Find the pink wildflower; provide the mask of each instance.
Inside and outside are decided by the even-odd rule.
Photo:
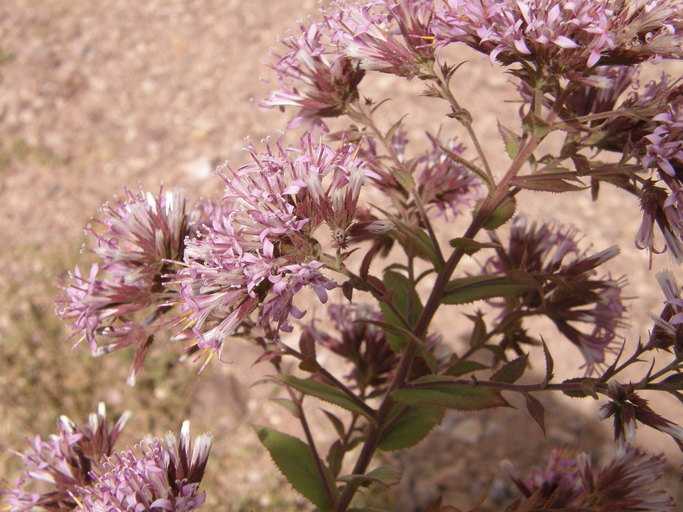
[[[105,405],[100,402],[97,414],[90,414],[88,425],[78,426],[65,416],[61,416],[57,423],[59,434],[50,436],[49,440],[43,440],[40,436],[36,436],[32,444],[32,449],[22,454],[17,454],[22,458],[24,466],[22,472],[26,478],[46,484],[48,489],[44,492],[32,492],[24,489],[26,482],[23,478],[18,479],[14,488],[3,492],[8,496],[9,512],[26,512],[32,510],[62,510],[73,509],[77,504],[73,496],[78,494],[77,488],[91,485],[93,472],[102,467],[103,460],[113,452],[113,447],[121,431],[130,417],[130,412],[123,413],[113,427],[107,419]]]
[[[652,58],[679,58],[683,51],[682,19],[679,0],[665,0],[653,2],[610,0],[581,0],[570,2],[555,0],[474,0],[447,0],[444,7],[438,10],[438,22],[434,24],[437,38],[444,42],[463,42],[477,50],[490,55],[491,61],[498,60],[507,65],[516,62],[568,78],[581,81],[592,73],[591,68],[599,64],[633,64]]]
[[[129,385],[134,383],[156,332],[169,321],[162,317],[170,309],[169,304],[177,301],[177,290],[165,286],[166,276],[173,268],[173,262],[182,260],[187,238],[193,236],[203,215],[200,211],[188,211],[184,192],[178,189],[156,194],[127,192],[127,198],[113,205],[105,205],[102,209],[103,217],[86,230],[95,237],[96,246],[93,250],[101,262],[93,264],[87,277],[77,268],[61,286],[65,293],[57,300],[57,312],[64,320],[69,320],[74,331],[87,340],[93,354],[97,356],[128,346],[134,346],[136,351],[129,378]]]
[[[434,37],[431,27],[433,16],[433,2],[422,0],[398,0],[384,1],[376,0],[360,4],[356,3],[349,5],[337,4],[337,10],[327,14],[327,20],[330,26],[336,28],[333,36],[348,57],[359,61],[362,69],[394,74],[410,79],[419,76],[425,76],[432,73],[431,66],[435,56]]]
[[[297,107],[300,111],[290,124],[291,128],[306,120],[317,121],[321,118],[339,116],[345,112],[347,104],[358,97],[357,87],[364,75],[364,71],[359,68],[357,60],[345,56],[340,49],[331,39],[328,26],[324,23],[314,23],[307,27],[302,25],[300,37],[290,36],[281,41],[285,49],[282,55],[275,54],[276,62],[271,65],[278,77],[280,89],[273,91],[268,98],[261,103],[262,107],[271,108]]]
[[[94,475],[91,486],[80,488],[79,505],[77,510],[85,512],[118,512],[124,510],[163,510],[179,512],[189,512],[203,506],[205,499],[205,492],[199,492],[198,488],[204,473],[212,441],[211,435],[207,433],[198,437],[192,447],[189,437],[189,422],[185,421],[182,426],[179,444],[174,434],[168,433],[165,441],[157,438],[149,438],[142,441],[136,450],[125,450],[108,457],[100,471]]]
[[[197,347],[203,351],[197,356],[221,354],[225,340],[258,309],[260,324],[274,328],[274,334],[292,329],[288,317],[300,318],[305,314],[294,305],[293,298],[304,287],[311,287],[323,303],[327,300],[327,292],[337,285],[322,273],[323,265],[318,259],[321,246],[314,237],[318,228],[325,224],[330,230],[333,243],[341,248],[347,245],[347,232],[353,228],[356,208],[361,188],[367,177],[373,176],[354,155],[355,148],[346,144],[336,151],[322,144],[314,144],[309,136],[302,139],[299,147],[284,148],[278,141],[259,155],[252,146],[248,147],[254,162],[235,171],[226,166],[220,171],[226,183],[225,200],[231,205],[230,213],[217,219],[195,240],[189,241],[185,256],[188,266],[177,274],[177,280],[181,285],[182,309],[198,338]]]

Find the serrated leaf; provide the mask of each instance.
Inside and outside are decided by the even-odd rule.
[[[390,221],[394,224],[394,229],[388,233],[399,242],[409,254],[422,258],[431,262],[437,271],[441,269],[442,263],[439,253],[434,246],[432,240],[426,232],[418,227],[410,226],[397,217],[385,213]]]
[[[527,368],[528,358],[528,354],[523,355],[505,364],[490,377],[490,380],[494,382],[513,383],[517,381],[523,375]]]
[[[412,175],[405,171],[398,169],[392,169],[392,175],[401,186],[408,192],[416,188],[416,184]]]
[[[484,229],[492,230],[496,229],[510,220],[516,211],[516,201],[515,197],[506,197],[501,203],[490,215],[483,225]]]
[[[280,375],[272,377],[277,381],[280,381],[305,394],[312,396],[341,407],[347,410],[364,416],[369,419],[373,418],[372,410],[359,399],[356,401],[343,392],[327,384],[317,381],[309,379],[301,379],[297,377],[289,375]]]
[[[522,138],[512,131],[507,128],[499,122],[498,125],[498,129],[503,139],[506,151],[509,157],[513,159],[517,156],[521,143]]]
[[[271,401],[281,406],[289,412],[293,417],[297,419],[301,417],[301,411],[299,406],[290,399],[283,398],[279,398],[271,398]]]
[[[258,437],[271,456],[273,461],[295,490],[302,494],[322,512],[331,510],[331,505],[328,500],[325,490],[326,486],[333,493],[338,492],[329,474],[322,476],[318,473],[315,461],[309,446],[297,438],[263,426],[254,426]]]
[[[471,276],[452,280],[448,283],[446,291],[440,302],[446,304],[462,304],[498,297],[502,297],[513,296],[537,288],[537,283],[530,277],[527,279],[504,276],[500,276],[480,275],[481,276]]]
[[[335,415],[327,410],[323,410],[323,411],[332,424],[339,437],[341,438],[345,436],[345,429],[342,421]]]
[[[387,487],[397,484],[400,480],[401,473],[397,470],[389,466],[384,465],[378,467],[363,475],[344,475],[338,479],[345,482],[358,481],[365,485],[373,483],[378,483],[386,487]]]
[[[521,175],[514,178],[511,182],[511,184],[520,188],[531,190],[553,192],[559,193],[563,192],[578,191],[585,190],[587,187],[577,179],[574,173],[565,172],[561,173],[546,172],[544,173],[529,175]],[[569,180],[578,182],[578,185],[570,182]]]
[[[459,376],[476,371],[481,370],[488,369],[489,367],[481,363],[473,361],[456,361],[450,366],[446,372],[447,375],[455,377],[455,376]]]
[[[390,421],[390,426],[384,434],[380,443],[379,448],[384,451],[392,451],[405,449],[414,446],[426,437],[436,425],[440,424],[443,419],[445,412],[444,408],[434,407],[420,407],[408,408],[396,405],[394,408],[394,421]]]
[[[501,248],[500,244],[492,242],[479,242],[472,239],[459,237],[449,241],[449,245],[454,248],[462,248],[466,254],[471,256],[480,250],[484,248]]]
[[[392,392],[391,397],[398,402],[408,405],[441,407],[464,411],[473,411],[505,406],[509,405],[498,390],[487,387],[478,387],[455,382],[445,376],[428,376],[416,380],[402,388]]]
[[[525,393],[526,405],[528,411],[531,416],[537,423],[543,432],[544,436],[546,435],[545,424],[545,409],[541,402],[530,394]]]
[[[483,318],[483,314],[479,311],[474,315],[467,315],[474,323],[472,332],[470,338],[470,345],[473,349],[481,346],[486,342],[486,338],[487,330],[485,322]]]
[[[383,285],[392,292],[391,301],[393,307],[401,313],[408,321],[413,322],[417,320],[422,311],[423,307],[419,297],[413,288],[408,278],[399,272],[387,271],[384,275]],[[385,302],[381,302],[380,307],[384,321],[389,324],[394,326],[398,329],[406,329],[399,317],[389,305]],[[400,353],[406,343],[407,339],[406,335],[400,334],[397,332],[386,332],[388,341],[391,347],[396,353]],[[413,314],[411,318],[409,309],[412,303]]]

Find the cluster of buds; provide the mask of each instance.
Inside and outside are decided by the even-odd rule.
[[[513,221],[508,245],[503,245],[495,234],[490,235],[497,246],[497,255],[489,259],[484,266],[486,272],[492,274],[513,274],[521,271],[533,277],[539,284],[538,288],[510,298],[500,305],[503,309],[499,324],[507,334],[504,343],[504,348],[515,348],[519,340],[513,334],[521,331],[518,325],[524,316],[543,315],[553,321],[559,331],[571,342],[578,347],[584,357],[587,375],[593,373],[597,366],[605,362],[606,351],[612,351],[617,329],[622,326],[625,308],[622,302],[621,291],[625,284],[625,279],[613,279],[609,276],[597,278],[595,269],[618,254],[618,248],[612,247],[595,254],[589,254],[579,248],[576,231],[545,223],[539,226],[535,223],[529,224],[524,217],[518,216]],[[588,324],[594,327],[590,333],[578,329],[574,324]]]
[[[632,384],[626,385],[619,384],[615,381],[610,381],[608,394],[612,401],[602,406],[600,413],[601,418],[614,417],[614,433],[617,444],[622,450],[628,444],[635,442],[636,435],[637,421],[650,427],[670,435],[683,451],[683,428],[655,413],[648,405],[648,401],[637,394]]]
[[[635,447],[628,447],[622,454],[616,457],[599,471],[593,469],[589,458],[586,454],[573,452],[566,449],[556,449],[552,451],[545,468],[533,470],[526,479],[520,479],[508,464],[506,468],[513,481],[523,496],[507,508],[505,512],[518,512],[535,511],[558,512],[571,510],[612,511],[673,512],[674,508],[673,498],[662,488],[661,481],[664,471],[664,460],[662,456],[650,456]]]
[[[391,147],[393,154],[404,170],[411,175],[415,183],[416,197],[412,196],[386,167],[377,149],[377,144],[373,139],[369,139],[368,146],[360,155],[368,161],[369,167],[380,177],[372,185],[393,198],[400,199],[400,204],[407,218],[413,219],[418,223],[422,222],[421,213],[415,201],[419,201],[426,214],[431,217],[444,216],[448,218],[455,218],[472,209],[476,203],[485,194],[482,179],[464,165],[453,160],[450,155],[462,156],[466,147],[453,139],[445,143],[440,142],[437,137],[427,134],[431,147],[422,154],[411,159],[406,155],[409,142],[405,129],[398,127],[391,138]]]
[[[319,329],[313,324],[306,325],[301,337],[311,338],[344,359],[352,365],[352,371],[345,376],[364,396],[369,389],[371,395],[379,394],[385,389],[400,361],[400,357],[392,348],[385,331],[372,322],[383,322],[383,315],[369,305],[329,305],[328,314],[332,321],[337,332],[332,334]],[[417,357],[412,366],[409,381],[429,373],[429,366],[423,357]],[[429,335],[424,347],[432,354],[435,350],[439,340],[437,336]]]

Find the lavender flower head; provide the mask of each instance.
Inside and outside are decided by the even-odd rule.
[[[424,0],[375,0],[370,2],[346,4],[337,2],[336,9],[328,13],[326,17],[328,23],[334,30],[333,37],[348,57],[359,61],[362,69],[393,74],[411,79],[418,76],[429,76],[432,72],[431,67],[435,57],[434,36],[431,27],[433,16],[433,2]]]
[[[205,492],[199,492],[199,486],[204,473],[212,441],[211,434],[199,435],[192,446],[189,436],[189,422],[185,421],[182,426],[179,443],[172,433],[167,434],[166,439],[148,438],[142,441],[136,448],[119,452],[107,458],[100,473],[93,475],[93,481],[91,486],[80,488],[79,505],[77,510],[85,512],[160,511],[188,512],[199,508],[205,501]]]
[[[638,395],[635,391],[633,384],[621,384],[613,380],[608,383],[608,395],[612,400],[600,407],[600,419],[614,417],[614,437],[618,447],[623,452],[628,444],[635,442],[636,437],[637,421],[669,435],[683,452],[683,428],[654,412],[650,407],[647,400]]]
[[[683,356],[683,299],[681,295],[681,288],[678,284],[672,272],[668,271],[663,271],[658,273],[656,277],[665,297],[664,306],[659,316],[651,315],[655,323],[649,340],[648,347],[660,349],[669,349],[674,346],[674,351],[681,356]]]
[[[299,147],[284,148],[278,141],[259,155],[252,146],[248,147],[253,161],[235,171],[226,166],[219,170],[226,184],[225,200],[230,204],[230,213],[214,221],[196,240],[189,241],[185,256],[187,267],[178,273],[184,315],[198,337],[199,358],[205,355],[221,354],[224,342],[255,310],[260,309],[259,323],[272,329],[276,338],[279,331],[292,331],[289,317],[300,318],[305,314],[293,304],[294,296],[304,287],[310,287],[324,304],[327,300],[327,292],[337,285],[322,273],[321,248],[315,236],[318,229],[325,224],[330,231],[332,243],[341,249],[346,246],[348,230],[354,226],[354,216],[361,188],[367,177],[374,176],[355,155],[355,148],[346,144],[336,151],[326,145],[313,143],[309,136],[302,139]]]
[[[679,0],[646,2],[638,1],[581,0],[569,2],[557,0],[476,0],[447,0],[444,6],[437,10],[438,21],[435,25],[436,38],[444,43],[462,42],[490,56],[491,61],[498,60],[507,65],[517,62],[522,64],[523,72],[531,78],[530,68],[545,70],[546,76],[560,75],[572,80],[583,81],[597,64],[633,64],[652,58],[679,58],[682,53],[683,37],[680,30],[683,25]]]
[[[273,91],[268,98],[261,103],[262,107],[273,108],[295,107],[299,109],[298,114],[290,123],[290,127],[294,127],[307,120],[320,123],[322,118],[339,116],[346,111],[347,104],[358,97],[357,87],[364,75],[364,71],[360,69],[358,61],[344,55],[338,45],[332,41],[330,28],[325,22],[299,26],[301,33],[298,37],[293,35],[286,38],[281,42],[284,48],[283,54],[275,54],[276,62],[271,65],[277,75],[280,89]]]
[[[465,151],[465,146],[454,139],[442,142],[435,136],[426,134],[431,147],[422,154],[414,158],[406,157],[409,143],[406,131],[400,126],[392,136],[391,145],[395,156],[412,175],[416,185],[417,194],[425,210],[430,217],[444,216],[448,218],[458,217],[464,212],[471,211],[476,202],[484,196],[484,185],[480,177],[459,162],[454,161],[450,154],[461,156]],[[393,197],[400,197],[403,207],[421,223],[421,213],[417,208],[414,199],[386,168],[381,161],[374,141],[370,141],[367,148],[362,154],[372,169],[380,178],[375,182],[376,187]]]
[[[127,192],[127,197],[113,205],[105,205],[102,209],[102,219],[95,221],[87,230],[95,239],[94,253],[100,258],[99,263],[93,264],[88,275],[83,275],[78,267],[61,286],[65,293],[58,298],[56,310],[61,319],[70,321],[73,330],[88,342],[93,355],[98,356],[128,346],[134,346],[136,351],[129,378],[129,384],[134,384],[156,331],[169,322],[162,316],[170,308],[167,304],[176,301],[177,291],[165,285],[165,275],[173,269],[173,261],[182,260],[186,239],[194,234],[194,217],[201,217],[200,212],[188,211],[184,191],[175,189],[157,194]]]
[[[508,245],[497,249],[498,255],[489,259],[484,266],[485,272],[493,274],[521,271],[529,273],[542,283],[540,288],[509,299],[505,303],[502,324],[508,313],[517,314],[521,311],[525,315],[544,315],[554,322],[559,331],[571,342],[578,347],[584,357],[587,375],[593,373],[597,367],[605,362],[607,352],[613,351],[613,344],[618,328],[622,327],[625,308],[622,302],[621,292],[625,284],[625,278],[613,279],[608,275],[596,279],[597,267],[619,254],[616,246],[592,255],[579,248],[576,229],[567,229],[547,223],[540,224],[528,223],[524,217],[518,215],[513,222]],[[573,324],[588,324],[593,326],[592,333],[585,332]],[[492,239],[500,244],[496,234],[491,234]]]
[[[523,495],[523,500],[518,500],[507,508],[505,512],[518,512],[534,510],[554,512],[574,510],[607,511],[674,512],[674,503],[672,498],[661,485],[664,472],[664,456],[650,456],[635,447],[629,446],[624,453],[616,457],[601,470],[596,471],[592,468],[589,457],[584,453],[579,454],[562,449],[553,449],[545,468],[533,470],[528,478],[520,479],[509,465],[506,469],[513,481]]]
[[[25,478],[19,478],[15,483],[15,488],[6,491],[9,512],[23,512],[31,510],[63,510],[72,509],[78,504],[74,498],[79,488],[91,485],[93,472],[101,469],[103,460],[112,454],[114,445],[130,416],[129,411],[122,414],[113,426],[107,419],[105,405],[100,402],[97,414],[90,414],[88,425],[78,426],[65,416],[61,416],[57,423],[59,433],[45,440],[36,435],[31,449],[22,454],[16,453],[22,458],[24,465],[22,472]],[[40,492],[24,489],[27,482],[26,478],[41,483],[46,490]]]

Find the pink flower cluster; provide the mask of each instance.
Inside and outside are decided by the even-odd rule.
[[[164,440],[150,437],[144,440],[137,448],[114,452],[114,445],[130,416],[128,412],[124,413],[113,426],[107,421],[105,406],[101,403],[96,414],[92,414],[87,426],[78,426],[63,415],[58,422],[59,433],[46,442],[37,435],[31,450],[21,455],[24,465],[23,473],[28,479],[43,483],[44,492],[26,490],[26,479],[20,478],[12,489],[2,492],[8,496],[9,512],[73,510],[84,512],[110,512],[154,510],[189,512],[201,506],[205,500],[205,493],[198,490],[207,462],[213,437],[207,433],[199,436],[192,445],[189,436],[189,422],[185,421],[181,427],[180,442],[170,431]]]
[[[87,340],[93,354],[97,356],[128,346],[134,346],[136,351],[129,378],[130,385],[135,382],[155,333],[169,321],[163,316],[177,296],[177,291],[166,287],[166,275],[172,271],[174,261],[182,260],[186,238],[193,236],[197,224],[205,220],[201,209],[189,211],[184,191],[176,189],[155,194],[127,191],[127,197],[112,205],[107,204],[102,209],[102,219],[93,221],[86,231],[95,239],[94,253],[99,257],[99,263],[93,264],[88,275],[83,275],[77,266],[67,282],[62,284],[63,294],[57,301],[57,312],[64,320],[69,320],[75,332]]]
[[[136,448],[118,452],[107,458],[101,471],[93,475],[93,483],[88,487],[79,489],[79,503],[78,511],[87,512],[151,511],[158,510],[180,512],[189,512],[198,508],[205,503],[206,496],[205,492],[199,492],[199,487],[207,462],[212,441],[211,434],[199,435],[192,446],[189,436],[189,422],[185,421],[181,427],[180,443],[170,431],[164,440],[157,438],[149,438],[142,441]]]
[[[598,64],[632,64],[652,58],[680,58],[683,53],[683,17],[678,0],[647,1],[579,0],[569,2],[557,0],[446,0],[443,7],[437,8],[436,36],[438,40],[446,42],[462,42],[508,65],[516,62],[540,71],[545,70],[573,80],[581,80]]]
[[[304,287],[311,287],[322,303],[327,301],[327,292],[337,285],[322,273],[323,263],[317,259],[323,253],[315,233],[324,223],[330,231],[332,244],[342,249],[347,243],[347,233],[354,225],[354,216],[362,185],[367,177],[374,176],[355,155],[356,147],[344,144],[337,151],[326,145],[314,143],[309,136],[302,139],[299,147],[284,148],[278,141],[259,155],[253,147],[249,148],[253,162],[236,170],[224,166],[220,171],[226,184],[225,200],[230,212],[218,218],[195,239],[188,241],[185,257],[187,266],[177,274],[177,282],[181,284],[182,311],[198,338],[199,356],[221,354],[224,342],[256,309],[260,308],[259,323],[272,329],[276,338],[279,331],[291,331],[289,317],[300,318],[305,314],[293,304],[293,297]]]
[[[107,421],[105,405],[100,402],[97,414],[90,414],[88,425],[78,426],[66,416],[61,416],[57,423],[59,433],[46,440],[36,436],[30,449],[23,454],[18,454],[22,459],[24,467],[22,471],[25,477],[17,480],[13,489],[5,491],[10,512],[26,512],[32,510],[66,510],[75,508],[77,504],[74,498],[78,488],[85,488],[92,483],[92,473],[101,468],[104,460],[113,453],[113,447],[130,416],[128,412],[124,413],[113,426]],[[49,490],[45,492],[31,491],[26,488],[27,479],[43,483]]]

